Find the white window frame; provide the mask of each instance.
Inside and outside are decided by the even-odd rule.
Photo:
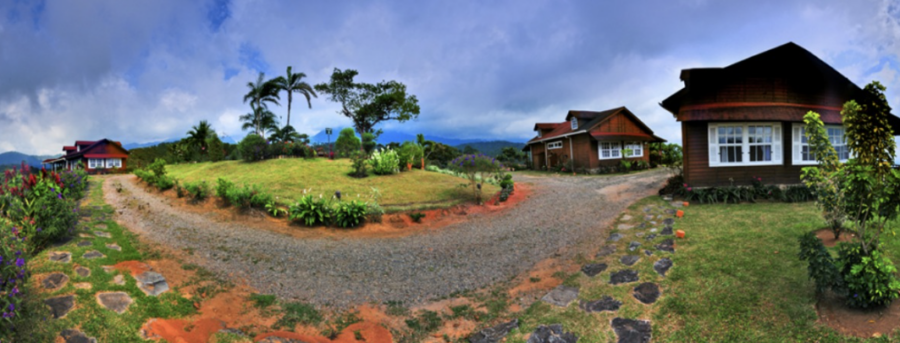
[[[627,151],[623,151],[623,156],[627,158],[636,158],[643,157],[643,142],[625,142],[625,150],[631,150],[631,154],[629,155],[626,154]]]
[[[598,157],[600,160],[617,159],[622,158],[621,142],[598,142]],[[604,151],[608,151],[610,156],[606,157],[603,156]],[[605,148],[604,145],[609,145]]]
[[[792,165],[816,165],[818,164],[817,160],[806,160],[802,159],[802,151],[803,147],[808,147],[808,142],[803,142],[805,135],[805,124],[799,123],[794,123],[792,126]],[[847,162],[852,154],[847,146],[846,139],[846,128],[841,125],[825,125],[826,133],[830,129],[838,129],[842,130],[843,143],[835,147],[834,138],[829,134],[829,139],[836,151],[838,146],[843,146],[847,151],[848,159],[839,159],[839,161],[843,163]]]
[[[88,158],[88,167],[91,169],[102,169],[103,167],[103,159]]]
[[[572,130],[576,130],[578,127],[578,119],[575,117],[574,116],[571,120],[571,128]]]
[[[775,122],[715,122],[708,124],[708,162],[710,167],[760,166],[771,165],[783,165],[782,147],[783,137],[781,123]],[[772,156],[771,161],[764,161],[750,162],[750,147],[759,144],[753,144],[749,143],[749,126],[772,126],[772,140],[771,144]],[[741,127],[740,143],[729,143],[719,144],[718,127],[730,127],[728,126]],[[721,162],[720,155],[720,147],[730,146],[741,147],[741,162]]]
[[[556,149],[560,149],[563,147],[563,143],[560,139],[560,141],[556,141],[548,143],[547,145],[547,149],[550,150]]]
[[[122,164],[122,162],[121,158],[108,158],[104,161],[106,162],[106,167],[109,168],[121,168]]]

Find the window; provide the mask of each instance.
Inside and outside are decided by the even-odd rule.
[[[572,130],[576,130],[578,127],[578,119],[574,117],[571,120],[571,128]]]
[[[548,149],[559,149],[563,147],[563,145],[562,141],[554,141],[556,142],[552,142],[547,145]]]
[[[621,157],[621,146],[619,142],[599,142],[599,159],[613,159]]]
[[[102,166],[102,160],[100,159],[88,159],[88,162],[89,168],[94,169],[103,167]]]
[[[624,157],[643,157],[642,146],[643,148],[643,142],[627,142],[625,147],[626,151],[624,153]]]
[[[777,123],[710,123],[709,128],[709,163],[710,167],[721,166],[772,165],[781,164],[781,125]]]
[[[813,165],[817,163],[815,155],[810,149],[805,131],[805,125],[796,122],[793,126],[793,155],[792,160],[794,165]],[[850,157],[850,152],[845,140],[844,134],[845,130],[842,126],[829,125],[825,127],[830,142],[835,149],[841,162],[846,162]]]
[[[115,158],[111,158],[106,160],[106,167],[109,168],[121,168],[122,166],[121,159]]]

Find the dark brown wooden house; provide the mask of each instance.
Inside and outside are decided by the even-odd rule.
[[[103,139],[98,141],[76,141],[73,146],[64,146],[63,150],[65,154],[56,158],[44,160],[42,164],[49,165],[50,169],[57,170],[74,170],[80,161],[84,169],[91,174],[117,172],[125,171],[128,155],[128,151],[123,148],[120,142],[112,141],[107,139]]]
[[[683,147],[685,182],[694,187],[749,184],[753,177],[759,177],[767,184],[799,184],[802,167],[816,164],[815,157],[810,155],[801,120],[808,111],[818,112],[827,127],[828,133],[842,160],[849,159],[849,151],[846,147],[840,112],[844,102],[864,96],[860,88],[823,61],[805,49],[793,43],[788,43],[723,68],[703,68],[682,70],[680,77],[685,87],[663,101],[660,105],[672,113],[681,124]],[[890,118],[895,133],[900,133],[900,118]]]
[[[571,161],[576,171],[593,172],[603,166],[614,166],[619,164],[621,160],[642,161],[649,162],[649,142],[665,142],[661,138],[654,136],[653,131],[624,106],[600,112],[588,111],[569,111],[564,122],[552,123],[536,123],[534,129],[537,136],[527,142],[523,150],[531,152],[532,163],[535,169],[548,169]]]

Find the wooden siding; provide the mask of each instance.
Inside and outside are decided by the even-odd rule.
[[[646,132],[627,116],[621,113],[618,113],[603,122],[591,131],[596,132],[606,132],[629,133],[644,133],[651,134],[650,132]]]
[[[842,89],[823,80],[789,77],[738,77],[721,80],[691,80],[692,85],[688,94],[681,106],[700,104],[742,102],[808,104],[836,107],[840,108],[847,99],[852,97],[853,89]]]

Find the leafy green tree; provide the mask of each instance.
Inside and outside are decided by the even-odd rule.
[[[357,132],[361,135],[367,132],[375,133],[374,128],[380,122],[393,120],[404,122],[418,117],[420,110],[417,98],[413,95],[408,95],[405,84],[394,81],[383,81],[376,84],[356,83],[352,80],[359,73],[355,70],[349,69],[343,71],[335,68],[329,83],[318,84],[314,87],[320,94],[329,94],[329,100],[341,104],[342,108],[337,112],[351,119]]]
[[[463,147],[462,153],[468,155],[479,154],[480,152],[475,148],[470,145],[467,145]]]
[[[287,115],[286,126],[290,126],[290,118],[293,92],[301,93],[307,100],[309,108],[311,109],[311,97],[317,97],[317,95],[311,86],[306,82],[301,80],[307,75],[304,73],[292,73],[292,67],[288,65],[286,76],[280,76],[274,80],[280,90],[287,92],[287,98],[288,102],[287,107]]]
[[[405,141],[400,147],[398,151],[399,159],[399,166],[400,170],[405,171],[407,170],[407,164],[411,164],[417,167],[421,167],[421,159],[424,158],[424,151],[423,147],[415,142],[409,141]]]
[[[264,160],[266,156],[266,141],[260,136],[250,132],[238,145],[238,147],[242,159],[246,162],[255,162]]]
[[[497,160],[506,163],[520,163],[524,161],[527,156],[524,152],[514,147],[505,147],[501,149],[501,153],[497,156]]]
[[[446,167],[450,161],[461,155],[460,154],[459,150],[454,147],[440,143],[435,143],[431,148],[428,154],[429,161],[438,165],[442,167]]]
[[[208,153],[208,146],[207,141],[211,136],[215,136],[215,132],[210,125],[207,120],[203,120],[197,125],[192,127],[192,130],[187,132],[187,139],[188,143],[200,150],[200,154],[204,154]]]
[[[366,155],[372,154],[377,145],[376,136],[372,133],[367,132],[362,134],[362,147]]]
[[[843,223],[846,218],[843,204],[845,200],[842,187],[844,172],[837,153],[831,144],[825,128],[818,113],[810,111],[804,116],[805,128],[805,133],[810,151],[816,158],[819,166],[807,167],[802,168],[801,178],[805,184],[816,192],[817,198],[817,204],[823,212],[823,216],[834,234],[835,240],[839,239],[843,228]]]
[[[280,90],[278,83],[276,82],[277,78],[272,80],[264,80],[264,73],[260,72],[256,83],[250,82],[246,83],[249,90],[242,100],[246,103],[248,100],[255,113],[255,108],[268,108],[267,103],[272,103],[278,105],[280,98],[278,94]]]
[[[221,141],[217,135],[213,134],[207,140],[208,152],[209,160],[212,162],[218,162],[223,160],[226,154],[225,147],[224,143]]]
[[[860,104],[852,100],[844,104],[841,114],[846,128],[847,145],[854,154],[857,161],[862,165],[872,165],[878,177],[883,177],[889,173],[895,156],[895,144],[891,127],[888,121],[890,115],[891,108],[888,104],[884,94],[886,88],[877,81],[873,81],[864,88],[865,99]]]
[[[355,151],[360,150],[361,146],[360,140],[355,134],[353,128],[345,128],[340,131],[339,135],[335,143],[335,148],[339,157],[349,157],[352,152]]]
[[[291,125],[287,125],[281,128],[275,127],[269,129],[270,139],[274,141],[286,143],[287,142],[291,142],[303,144],[309,144],[309,139],[307,134],[301,134],[296,131]]]
[[[275,114],[264,107],[255,107],[253,112],[243,115],[239,118],[243,123],[242,130],[252,129],[255,134],[261,137],[265,138],[265,132],[278,128],[278,123]]]

